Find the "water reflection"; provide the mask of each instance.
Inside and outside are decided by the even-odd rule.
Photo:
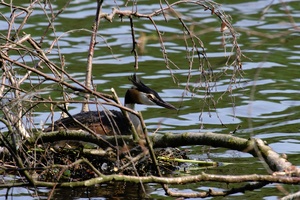
[[[147,196],[153,189],[148,185],[143,185],[130,183],[116,182],[115,183],[109,184],[103,184],[98,186],[87,188],[77,188],[76,190],[72,189],[59,189],[55,190],[53,197],[53,199],[59,200],[74,199],[148,199]]]

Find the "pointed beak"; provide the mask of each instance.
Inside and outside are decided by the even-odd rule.
[[[131,102],[140,104],[151,105],[155,104],[168,109],[179,110],[172,105],[162,100],[158,93],[144,84],[137,78],[136,74],[135,74],[130,78],[129,78],[135,87],[130,90],[129,95],[125,96],[125,100],[131,100]]]
[[[160,106],[164,107],[169,109],[178,110],[177,108],[170,104],[162,100],[160,100],[156,98],[152,100],[154,101],[153,102]]]

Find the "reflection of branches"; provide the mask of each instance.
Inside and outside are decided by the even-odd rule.
[[[233,194],[235,194],[241,192],[252,191],[256,189],[259,189],[270,183],[264,182],[260,182],[258,183],[250,183],[238,188],[234,188],[227,190],[222,191],[218,191],[211,189],[209,191],[205,192],[190,192],[190,193],[174,191],[172,190],[168,190],[167,193],[168,194],[171,196],[176,197],[195,198],[215,197],[222,196],[227,196]]]
[[[300,28],[299,27],[295,21],[291,13],[290,8],[285,1],[281,0],[279,2],[282,6],[286,13],[286,15],[288,18],[290,22],[293,27],[293,29],[299,31]],[[274,0],[270,1],[272,2],[269,2],[269,5],[264,8],[261,14],[262,14],[261,18],[264,18],[267,13],[272,6],[273,6],[274,2]],[[272,37],[273,33],[272,35],[267,35],[270,37]],[[266,35],[265,33],[264,37]]]

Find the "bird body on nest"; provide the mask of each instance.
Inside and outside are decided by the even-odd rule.
[[[54,127],[50,126],[44,130],[47,132],[54,131],[62,129],[73,130],[77,130],[82,129],[82,125],[86,126],[91,130],[98,134],[105,135],[110,135],[119,134],[126,135],[131,134],[130,127],[125,116],[120,111],[112,110],[108,111],[93,111],[83,112],[76,114],[71,117],[67,117],[54,122],[53,126]],[[174,106],[162,100],[158,93],[145,85],[139,80],[135,74],[128,79],[130,79],[134,86],[132,88],[128,89],[125,95],[125,106],[129,108],[134,110],[135,104],[157,105],[170,109],[178,110]],[[140,121],[137,116],[129,112],[128,111],[129,117],[139,135],[142,130]],[[81,124],[77,123],[80,122]]]

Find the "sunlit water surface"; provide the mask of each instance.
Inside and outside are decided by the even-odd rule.
[[[274,1],[272,6],[263,13],[271,1],[260,0],[244,2],[234,1],[230,4],[224,3],[222,7],[226,12],[232,16],[232,23],[239,33],[239,43],[244,53],[242,77],[230,86],[231,68],[227,69],[228,76],[218,80],[212,92],[218,103],[215,110],[213,107],[203,109],[204,90],[197,82],[200,73],[197,68],[188,71],[184,42],[166,38],[165,46],[169,55],[180,69],[172,68],[172,72],[180,82],[176,85],[172,80],[169,70],[165,66],[157,39],[149,39],[143,55],[139,55],[139,69],[137,73],[145,83],[158,91],[162,98],[180,108],[179,112],[154,107],[138,106],[138,110],[142,111],[148,128],[153,131],[159,128],[159,132],[171,132],[178,133],[187,132],[211,131],[221,133],[228,133],[233,131],[238,125],[242,125],[235,135],[245,138],[254,137],[265,139],[276,152],[287,154],[294,165],[300,165],[300,160],[296,155],[300,153],[299,126],[300,118],[299,112],[300,102],[299,87],[300,83],[299,63],[300,57],[299,32],[295,31],[288,34],[280,34],[288,30],[294,30],[293,26],[299,26],[300,8],[298,1],[286,1],[285,7],[278,1]],[[130,85],[128,78],[133,72],[134,57],[132,53],[131,34],[128,19],[124,18],[122,23],[116,16],[113,24],[103,20],[94,59],[94,83],[99,91],[110,93],[110,88],[114,87],[121,98]],[[79,81],[83,83],[90,36],[89,30],[93,22],[96,5],[93,1],[72,1],[70,7],[58,17],[55,23],[57,33],[49,35],[48,42],[52,41],[54,37],[61,37],[58,43],[61,54],[65,55],[66,70]],[[222,35],[219,31],[220,25],[217,19],[195,6],[178,6],[177,8],[189,25],[194,24],[196,30],[200,31],[199,36],[204,43],[209,58],[215,72],[220,72],[225,69],[226,56],[230,55],[231,49],[229,44],[224,54],[224,49],[221,45]],[[93,188],[78,190],[71,190],[61,189],[56,191],[54,195],[56,199],[105,199],[114,196],[124,199],[135,199],[146,198],[146,194],[151,195],[147,198],[164,198],[164,191],[154,185],[144,185],[145,195],[141,187],[128,184],[115,185],[103,185]],[[208,147],[195,146],[197,147],[183,147],[191,150],[191,157],[195,159],[205,159],[209,158],[217,161],[232,162],[237,164],[206,171],[210,173],[232,174],[255,173],[266,174],[265,170],[258,160],[246,154],[219,148],[211,148],[208,157]],[[37,39],[48,24],[43,18],[44,14],[40,8],[33,12],[32,21],[25,26],[25,31]],[[35,194],[40,197],[47,197],[50,190],[42,188],[35,189],[15,188],[9,191],[13,199],[29,198],[34,199]],[[171,17],[168,25],[162,16],[157,16],[158,28],[167,35],[182,32],[182,27]],[[137,38],[143,33],[150,37],[155,34],[153,26],[146,19],[134,19]],[[275,189],[275,185],[270,185],[259,198],[274,199],[283,195]],[[157,4],[146,2],[139,3],[139,13],[149,13],[158,8]],[[37,125],[43,122],[49,115],[48,111],[40,111],[34,120]],[[192,185],[193,189],[178,185],[179,189],[187,191],[196,190],[209,190],[206,186]],[[104,12],[110,13],[115,1],[105,1]],[[74,114],[80,112],[81,104],[72,104],[70,112]],[[185,91],[187,74],[193,75],[189,87],[191,91]],[[43,93],[58,99],[58,93],[49,89]],[[251,197],[251,192],[244,194],[234,195],[236,199]],[[7,26],[5,22],[0,21],[0,31],[5,31]],[[59,62],[56,51],[49,58]],[[227,93],[221,98],[222,94],[227,91],[228,87],[232,87],[232,95]],[[6,190],[0,190],[0,196],[5,196]],[[291,191],[299,190],[298,186],[292,186]],[[212,185],[208,188],[218,189],[218,185]],[[59,2],[53,2],[53,7],[57,7]],[[296,24],[290,24],[291,16]],[[116,3],[123,8],[121,0]],[[56,112],[55,119],[59,118],[60,114]],[[286,9],[289,9],[290,16],[287,16]],[[208,31],[201,34],[201,30]],[[107,44],[113,49],[108,49]],[[9,15],[9,11],[3,15]]]

